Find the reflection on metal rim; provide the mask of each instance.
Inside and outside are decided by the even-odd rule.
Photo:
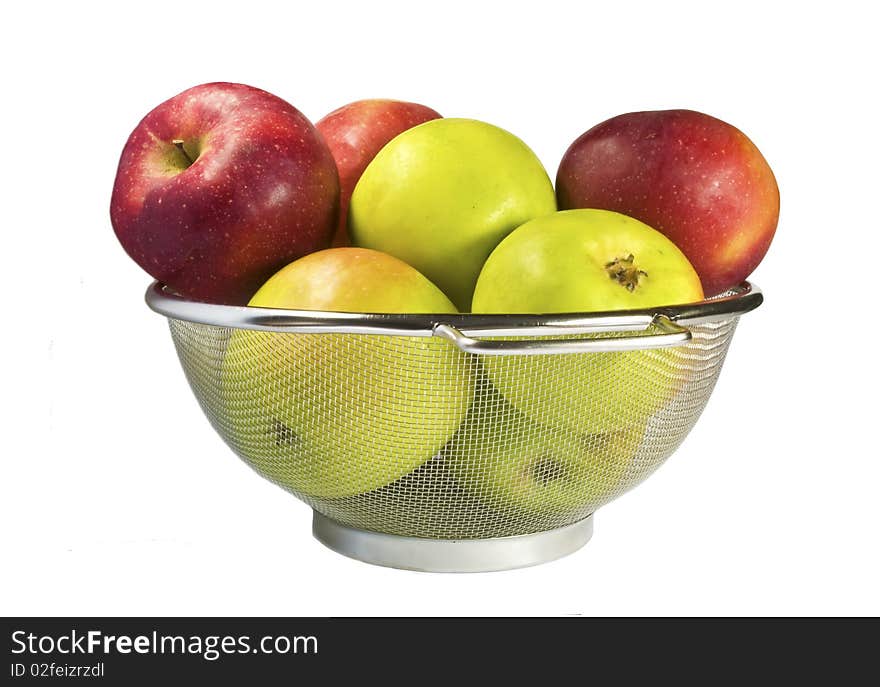
[[[678,324],[692,324],[744,314],[758,307],[764,299],[759,288],[747,282],[720,296],[696,303],[652,309],[586,313],[489,315],[483,314],[391,314],[328,312],[221,305],[188,300],[176,294],[158,282],[152,282],[146,293],[146,302],[152,310],[169,318],[196,323],[230,328],[292,333],[342,333],[434,337],[437,325],[448,325],[468,336],[538,336],[644,330],[653,324],[661,316]]]

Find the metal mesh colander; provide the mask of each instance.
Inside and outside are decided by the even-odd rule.
[[[231,448],[257,472],[290,491],[334,523],[353,529],[431,540],[482,540],[546,532],[581,522],[601,506],[644,480],[677,448],[697,420],[715,384],[740,315],[760,304],[760,292],[746,284],[717,300],[660,311],[554,316],[444,316],[442,323],[428,316],[339,314],[217,306],[184,301],[155,284],[147,294],[151,307],[169,317],[171,332],[187,378],[211,424]]]

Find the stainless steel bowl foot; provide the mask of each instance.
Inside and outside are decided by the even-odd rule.
[[[592,515],[571,525],[553,530],[526,535],[487,539],[442,540],[401,536],[356,529],[341,524],[315,511],[313,518],[313,535],[327,547],[343,555],[372,564],[395,568],[431,572],[482,572],[521,568],[555,560],[576,551],[590,540],[593,530]]]

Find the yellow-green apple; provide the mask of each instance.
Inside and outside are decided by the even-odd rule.
[[[117,236],[128,254],[146,271],[184,296],[205,301],[244,304],[274,272],[298,257],[328,246],[335,226],[339,199],[338,177],[332,155],[315,127],[292,105],[269,93],[243,84],[211,83],[190,88],[156,107],[135,128],[122,151],[111,200],[111,220]]]
[[[666,235],[683,251],[698,272],[707,296],[715,295],[741,283],[765,256],[776,229],[779,212],[779,192],[773,172],[756,146],[740,130],[714,117],[687,109],[628,113],[608,120],[583,133],[569,148],[560,163],[557,178],[559,208],[599,208],[617,211],[639,219]]]
[[[354,244],[387,252],[412,265],[439,286],[462,311],[469,310],[474,286],[482,264],[497,244],[516,227],[530,219],[551,213],[556,209],[553,187],[539,159],[521,140],[504,130],[481,121],[447,118],[427,122],[398,135],[381,150],[365,170],[352,195],[348,227]]]
[[[331,112],[316,123],[316,127],[327,143],[336,162],[340,181],[340,214],[338,226],[332,242],[333,246],[350,245],[347,229],[348,206],[353,189],[365,169],[382,147],[399,134],[421,123],[439,118],[441,114],[430,108],[416,103],[387,99],[368,99],[353,102]]]
[[[440,339],[346,334],[285,334],[238,330],[231,338],[224,361],[223,389],[230,426],[227,435],[236,451],[265,476],[299,494],[316,498],[338,498],[374,490],[399,478],[433,457],[460,426],[474,393],[467,357]],[[456,309],[435,285],[413,268],[392,256],[366,249],[344,247],[315,252],[282,269],[260,288],[248,305],[260,307],[382,313],[456,313]]]
[[[516,410],[494,391],[486,391],[445,452],[445,460],[450,471],[465,489],[495,510],[510,516],[527,517],[539,524],[542,520],[558,520],[561,515],[585,517],[630,486],[626,479],[644,433],[644,426],[602,434],[581,434],[544,426]]]
[[[325,509],[325,513],[332,518],[335,511],[344,518],[345,514],[357,513],[357,526],[361,529],[376,530],[396,535],[438,538],[460,538],[477,529],[489,536],[505,536],[511,532],[491,528],[502,523],[497,516],[487,518],[487,506],[461,487],[445,466],[445,457],[440,454],[394,482],[365,494],[358,494],[348,498],[335,500],[330,509]]]
[[[642,222],[615,212],[592,209],[562,211],[527,222],[504,239],[489,257],[479,276],[473,299],[474,313],[566,313],[651,308],[700,301],[704,295],[694,268],[674,243]],[[483,364],[493,383],[515,407],[539,421],[580,433],[601,433],[641,425],[671,397],[681,382],[671,349],[567,355],[487,357]]]

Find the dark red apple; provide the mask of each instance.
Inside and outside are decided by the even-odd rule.
[[[371,99],[353,102],[333,111],[317,122],[316,126],[329,146],[337,165],[340,179],[340,216],[337,230],[333,240],[333,246],[345,246],[350,244],[346,226],[349,202],[354,188],[362,173],[383,146],[399,134],[419,124],[442,117],[435,110],[419,104],[386,99]]]
[[[744,280],[765,256],[775,232],[779,213],[779,192],[773,172],[756,146],[739,129],[706,114],[688,110],[669,110],[628,113],[605,121],[580,136],[568,149],[559,166],[556,188],[560,209],[593,208],[617,211],[637,219],[664,233],[684,252],[700,276],[706,296],[716,295]]]
[[[147,272],[182,295],[199,300],[244,305],[270,276],[300,256],[329,246],[338,215],[339,185],[335,164],[328,148],[310,121],[287,102],[267,92],[242,84],[210,83],[188,89],[153,109],[132,132],[121,155],[111,201],[111,220],[117,236],[128,254]]]

